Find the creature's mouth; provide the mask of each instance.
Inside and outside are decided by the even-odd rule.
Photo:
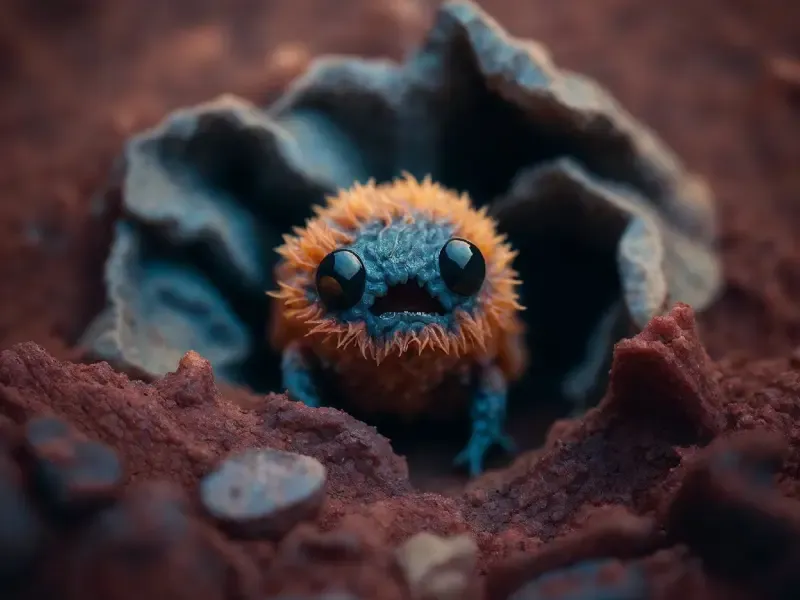
[[[370,309],[372,313],[378,316],[394,313],[404,313],[438,315],[444,315],[446,311],[440,302],[414,280],[407,283],[390,286],[386,294],[376,298]]]

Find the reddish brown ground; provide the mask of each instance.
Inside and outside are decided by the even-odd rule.
[[[584,438],[571,461],[586,461],[575,480],[564,482],[561,462],[536,466],[548,477],[519,493],[489,492],[491,477],[474,494],[456,502],[437,497],[420,502],[395,525],[402,490],[391,485],[361,511],[373,528],[380,522],[393,542],[425,524],[443,532],[462,529],[467,521],[478,533],[484,559],[535,546],[587,518],[585,508],[595,496],[641,515],[658,515],[659,523],[721,570],[741,571],[730,557],[717,556],[692,536],[692,501],[677,501],[658,513],[646,491],[657,481],[674,490],[685,469],[668,476],[665,470],[681,462],[671,449],[675,444],[694,444],[714,430],[714,418],[726,418],[726,428],[749,429],[764,425],[789,433],[797,414],[797,365],[786,359],[766,364],[735,363],[738,357],[788,356],[800,343],[800,71],[800,6],[792,0],[574,0],[570,2],[487,0],[482,2],[511,33],[534,36],[549,45],[558,63],[596,77],[637,117],[652,126],[695,170],[707,175],[719,198],[728,289],[720,303],[700,318],[702,339],[713,358],[727,357],[723,394],[760,410],[728,406],[721,412],[693,399],[691,418],[675,417],[675,439],[643,440],[639,446],[629,418],[600,441]],[[157,121],[167,110],[229,91],[263,103],[273,96],[309,55],[332,51],[399,57],[423,32],[430,10],[408,10],[409,3],[356,0],[234,1],[177,0],[167,3],[5,0],[0,25],[0,349],[32,339],[58,358],[70,357],[69,346],[99,304],[99,276],[105,243],[91,214],[91,194],[101,186],[126,134]],[[744,505],[762,502],[768,512],[796,525],[796,510],[771,496],[752,499],[738,481],[687,484],[685,495],[713,504],[726,496],[716,488],[738,491]],[[695,598],[711,597],[713,585],[683,563],[679,550],[648,558],[647,573],[699,590]],[[582,480],[600,446],[638,478],[615,488],[617,478]],[[624,558],[656,545],[645,524],[635,522],[622,534],[624,551],[599,553]],[[25,395],[59,371],[57,366],[22,384],[17,358],[7,355],[5,384]],[[778,571],[751,577],[781,582],[780,573],[796,571],[797,538],[790,538],[786,564],[770,566]],[[798,498],[796,440],[781,485],[781,490]],[[566,563],[558,554],[576,555],[574,546],[521,569],[528,576]],[[20,421],[33,410],[14,409],[13,395],[3,408],[14,421]],[[650,467],[625,463],[625,455],[644,451]],[[503,476],[528,473],[530,459],[524,459]],[[303,569],[296,555],[283,555],[283,567]],[[702,398],[705,391],[678,389],[677,398]],[[569,438],[582,432],[567,425],[553,429]],[[113,437],[105,439],[124,453],[133,447]],[[704,423],[705,433],[692,432],[685,422]],[[59,411],[81,424],[81,416],[61,406]],[[376,479],[396,482],[393,467]],[[159,468],[141,470],[154,477],[171,474]],[[744,536],[728,540],[733,547],[750,539]],[[377,552],[371,559],[384,566],[385,556]],[[98,434],[97,426],[84,422],[88,433]],[[498,576],[500,589],[514,577]],[[587,495],[573,498],[575,488]],[[262,549],[266,561],[273,549]]]
[[[103,364],[86,366],[59,362],[30,342],[0,353],[0,529],[0,596],[21,600],[58,597],[68,600],[119,600],[144,596],[157,600],[258,600],[278,593],[307,598],[318,592],[348,591],[361,600],[468,598],[451,577],[449,594],[420,595],[421,585],[395,557],[395,548],[420,531],[447,536],[466,533],[475,541],[474,562],[448,563],[473,593],[469,600],[506,600],[510,593],[529,583],[539,587],[525,598],[660,600],[786,600],[800,595],[800,428],[800,376],[796,359],[744,364],[714,364],[701,346],[690,307],[679,305],[667,316],[654,319],[642,333],[617,345],[608,395],[581,420],[557,422],[542,450],[521,456],[510,468],[485,475],[450,497],[413,490],[405,463],[373,429],[334,408],[313,409],[276,395],[262,399],[254,411],[218,394],[208,361],[188,353],[176,372],[150,385],[132,381]],[[202,511],[204,494],[197,484],[227,456],[258,446],[313,456],[327,467],[326,499],[316,522],[299,524],[300,515],[278,517],[289,533],[281,539],[238,540],[230,519],[218,526]],[[32,436],[32,418],[53,414],[114,451],[125,468],[120,476],[77,449],[74,435]],[[431,573],[435,557],[418,549],[416,556]],[[239,481],[240,490],[259,483],[253,478]]]

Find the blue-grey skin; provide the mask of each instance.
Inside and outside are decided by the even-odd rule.
[[[457,295],[449,290],[440,276],[438,257],[441,249],[453,235],[452,227],[416,215],[412,218],[399,219],[387,225],[382,222],[371,222],[362,228],[353,244],[343,247],[356,253],[364,264],[367,275],[365,290],[360,302],[352,308],[332,314],[338,321],[365,323],[367,332],[380,343],[398,332],[418,331],[430,324],[437,324],[452,332],[455,327],[455,310],[460,309],[470,313],[476,311],[476,298]],[[485,453],[496,443],[509,452],[514,452],[514,443],[504,431],[507,401],[507,383],[500,369],[492,364],[479,365],[478,383],[471,400],[472,431],[468,444],[454,459],[455,465],[466,465],[473,476],[481,474]],[[384,296],[391,285],[405,283],[415,280],[445,307],[445,315],[401,312],[375,315],[369,310],[376,297]],[[292,397],[310,406],[320,406],[321,400],[311,371],[298,346],[292,345],[285,350],[282,359],[283,384]],[[319,303],[317,292],[313,287],[307,290],[308,298]],[[336,370],[336,364],[325,366]]]

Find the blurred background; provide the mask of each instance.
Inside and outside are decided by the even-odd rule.
[[[108,242],[108,223],[99,217],[93,197],[104,186],[125,136],[159,121],[168,111],[230,92],[261,104],[267,104],[320,53],[341,53],[400,58],[417,44],[432,21],[437,2],[421,0],[0,0],[0,349],[31,339],[61,359],[73,356],[71,346],[102,304],[101,271]],[[596,77],[636,117],[650,126],[680,155],[689,169],[707,177],[719,201],[727,285],[723,299],[700,319],[705,343],[714,358],[756,357],[794,352],[800,343],[800,8],[797,0],[484,0],[477,2],[514,35],[532,37],[548,45],[558,65]]]

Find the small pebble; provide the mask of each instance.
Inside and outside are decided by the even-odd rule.
[[[523,586],[512,595],[508,600],[649,600],[650,590],[644,575],[638,567],[623,565],[615,560],[597,560],[583,562],[569,568],[548,573]]]
[[[20,475],[15,465],[6,456],[0,456],[0,592],[5,585],[13,584],[32,562],[41,546],[43,539],[43,526],[29,505],[20,481]]]
[[[780,465],[770,465],[764,460],[753,460],[749,457],[735,450],[727,450],[715,454],[709,461],[709,469],[712,475],[741,477],[755,487],[768,489],[774,487],[774,473]]]
[[[703,451],[705,455],[685,476],[666,513],[665,526],[671,538],[687,545],[695,556],[701,559],[706,572],[739,584],[760,581],[759,588],[768,585],[773,589],[791,590],[788,597],[800,597],[800,580],[797,576],[800,553],[800,524],[795,516],[800,506],[795,500],[784,496],[775,484],[775,472],[780,469],[782,457],[789,448],[781,438],[758,431],[738,433],[716,443]],[[778,597],[765,592],[763,597]]]
[[[26,447],[33,461],[33,468],[37,489],[43,496],[45,501],[59,512],[77,512],[95,510],[109,504],[115,499],[123,483],[124,473],[121,463],[113,450],[98,442],[85,440],[67,424],[54,417],[32,419],[25,427],[25,437]]]
[[[396,550],[396,559],[403,572],[415,598],[427,600],[452,600],[469,598],[469,592],[476,587],[474,579],[477,556],[477,546],[472,538],[466,534],[445,538],[424,531],[412,537]]]
[[[269,449],[252,449],[226,460],[217,468],[203,479],[200,486],[201,500],[208,513],[238,537],[279,539],[299,522],[316,519],[325,498],[326,469],[320,462],[309,456]]]

